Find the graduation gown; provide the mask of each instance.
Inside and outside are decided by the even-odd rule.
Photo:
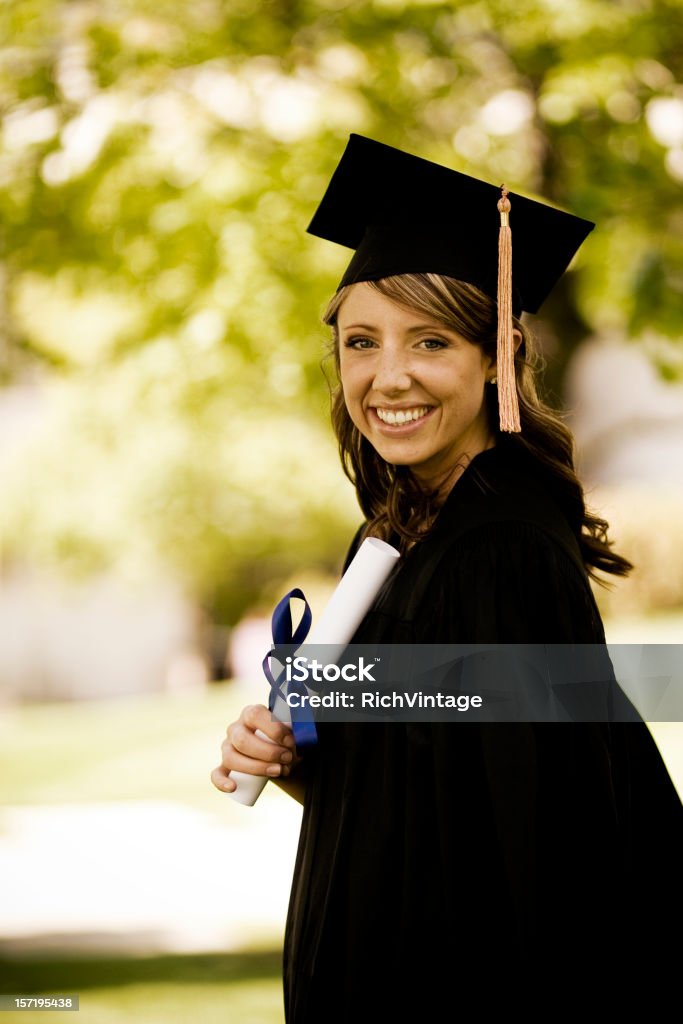
[[[308,764],[308,780],[284,942],[284,987],[287,1024],[438,1019],[444,1006],[465,1006],[523,1008],[552,999],[605,999],[612,1008],[633,1006],[635,982],[654,997],[672,982],[676,951],[664,928],[680,906],[683,828],[681,803],[647,726],[639,720],[628,723],[318,723],[319,743]],[[507,438],[475,457],[449,494],[428,536],[402,558],[352,640],[358,643],[604,643],[604,631],[576,540],[539,466]],[[346,557],[347,566],[359,543],[360,529]]]

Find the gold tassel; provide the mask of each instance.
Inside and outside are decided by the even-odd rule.
[[[513,339],[512,310],[512,244],[509,214],[511,207],[506,187],[502,184],[501,189],[502,196],[497,205],[501,218],[499,234],[499,254],[497,295],[498,309],[497,358],[498,397],[500,422],[500,430],[506,432],[521,432],[514,362],[515,353]]]

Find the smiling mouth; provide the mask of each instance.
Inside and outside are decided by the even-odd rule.
[[[433,407],[429,406],[417,406],[409,409],[393,410],[385,409],[378,407],[373,407],[374,411],[380,420],[385,424],[393,426],[397,426],[409,424],[421,420],[427,416]]]

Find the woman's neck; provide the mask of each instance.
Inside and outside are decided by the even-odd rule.
[[[466,452],[459,456],[455,463],[449,467],[443,472],[431,477],[423,477],[413,474],[419,485],[425,493],[434,494],[433,501],[437,508],[441,507],[450,493],[472,461],[481,452],[495,447],[495,439],[491,436],[482,447],[478,448],[473,452]]]

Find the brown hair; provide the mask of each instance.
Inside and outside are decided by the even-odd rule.
[[[576,536],[589,576],[602,583],[595,570],[625,577],[634,567],[628,560],[611,550],[607,522],[586,509],[583,489],[574,469],[574,441],[571,433],[556,412],[543,403],[536,390],[536,376],[541,364],[528,328],[516,318],[512,322],[523,338],[515,357],[515,369],[522,433],[502,435],[499,428],[497,387],[486,387],[486,398],[490,429],[497,442],[515,445],[530,454],[545,472],[548,483]],[[332,410],[331,414],[344,472],[355,486],[362,511],[368,521],[364,534],[389,539],[393,533],[399,537],[401,551],[422,537],[437,508],[438,492],[426,492],[407,466],[396,466],[386,462],[354,425],[347,410],[341,386],[337,313],[351,286],[344,287],[334,295],[323,314],[323,322],[333,327],[332,351],[337,379],[331,385]],[[482,348],[495,362],[497,329],[497,308],[495,302],[473,285],[437,274],[421,273],[388,277],[366,283],[397,304],[424,314]]]

